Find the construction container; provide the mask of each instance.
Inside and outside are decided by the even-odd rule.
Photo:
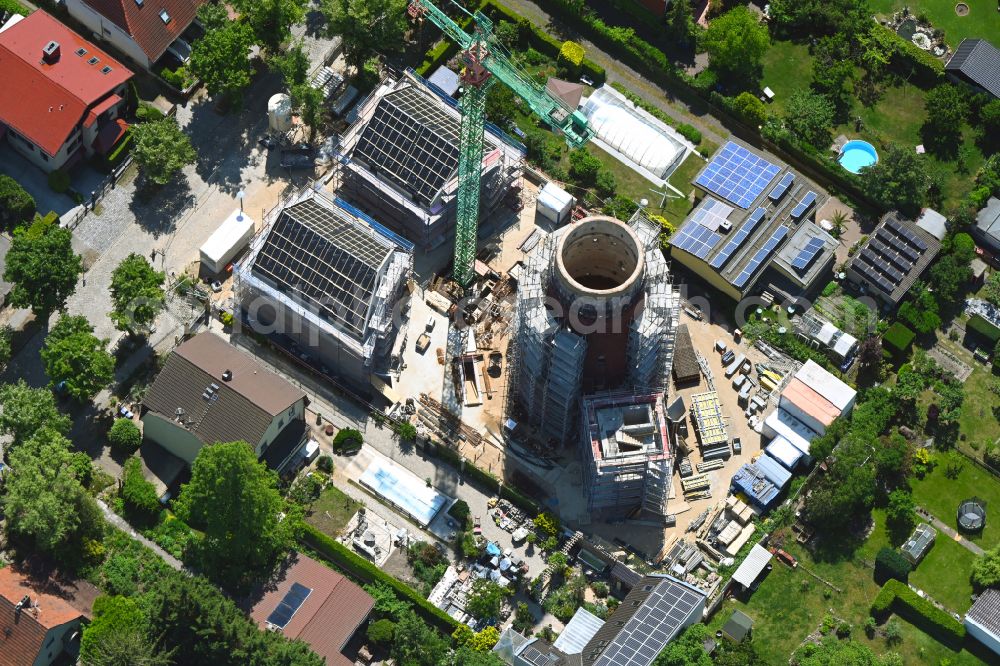
[[[741,353],[736,358],[726,369],[725,374],[726,378],[730,378],[738,372],[742,366],[745,360],[745,355]]]

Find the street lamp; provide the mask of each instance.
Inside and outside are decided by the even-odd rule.
[[[236,196],[239,201],[240,205],[240,213],[237,219],[242,221],[243,217],[243,201],[246,195],[245,191],[242,189],[237,192]]]

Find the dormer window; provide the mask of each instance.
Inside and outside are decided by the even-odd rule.
[[[159,14],[160,17],[164,24],[168,24],[171,20],[171,18],[168,12],[164,9]]]

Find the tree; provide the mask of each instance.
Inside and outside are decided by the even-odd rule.
[[[230,21],[228,11],[224,3],[208,2],[200,6],[197,11],[197,16],[203,25],[206,31],[216,30],[225,27]]]
[[[310,143],[314,140],[316,131],[319,127],[322,121],[324,108],[323,103],[325,98],[321,90],[307,83],[303,83],[292,88],[291,95],[293,107],[299,112],[302,120],[309,128],[308,140]]]
[[[9,176],[0,174],[0,226],[7,229],[25,222],[31,219],[35,212],[36,206],[34,199],[18,182]]]
[[[476,652],[484,653],[491,651],[498,641],[500,636],[499,631],[496,626],[487,626],[472,636],[468,641],[467,646]]]
[[[862,169],[861,187],[866,194],[889,208],[897,208],[911,215],[918,210],[924,199],[929,181],[925,166],[916,153],[896,145],[891,145],[883,153],[876,164]]]
[[[117,418],[109,430],[108,437],[110,443],[113,449],[128,454],[134,453],[138,449],[141,444],[142,438],[142,434],[140,430],[131,419],[123,418]]]
[[[303,43],[300,39],[282,53],[273,54],[269,61],[270,65],[282,74],[286,85],[289,89],[307,82],[310,65],[310,61],[303,47]]]
[[[937,154],[949,157],[955,155],[962,140],[962,128],[969,111],[967,98],[958,87],[946,82],[930,90],[925,97],[925,109],[927,116],[922,130],[925,143]]]
[[[981,108],[979,116],[979,126],[982,140],[992,148],[997,147],[1000,140],[1000,99],[993,99]]]
[[[145,257],[133,252],[122,260],[112,273],[111,285],[112,309],[109,316],[118,330],[134,335],[141,333],[147,334],[157,315],[165,307],[164,273],[155,271]]]
[[[739,643],[733,643],[729,641],[720,641],[713,656],[715,666],[766,666],[767,662],[760,657],[751,639],[745,639]]]
[[[411,610],[407,610],[401,614],[397,623],[391,653],[397,663],[409,666],[439,666],[444,663],[450,647],[448,641],[438,632],[426,624]]]
[[[395,424],[393,430],[398,439],[402,441],[413,441],[417,435],[417,428],[409,421],[402,421]]]
[[[359,70],[370,56],[376,53],[397,50],[404,42],[404,36],[408,27],[407,0],[320,0],[320,9],[327,21],[327,35],[338,35],[342,37],[347,62]]]
[[[226,100],[238,106],[242,104],[242,92],[251,82],[254,71],[252,63],[249,59],[249,51],[254,41],[254,33],[249,25],[239,22],[230,22],[220,28],[208,31],[203,37],[194,43],[189,66],[192,72],[205,83],[207,90],[213,94],[222,94]]]
[[[978,589],[982,589],[1000,586],[1000,546],[997,546],[977,558],[973,565],[971,576],[971,580],[974,586]]]
[[[807,642],[793,653],[792,662],[800,666],[882,666],[881,662],[867,645],[849,640],[841,640],[832,634],[822,639],[820,643]]]
[[[395,628],[395,623],[388,619],[382,618],[370,624],[366,632],[367,639],[373,643],[382,645],[390,643],[393,639]]]
[[[191,481],[183,486],[175,507],[177,515],[194,526],[203,529],[204,537],[195,545],[196,557],[204,571],[230,589],[241,589],[268,574],[281,554],[290,546],[294,521],[289,516],[283,520],[278,516],[284,507],[275,476],[264,464],[259,462],[252,447],[248,443],[238,441],[204,446],[193,463]]]
[[[689,0],[680,0],[671,3],[667,13],[666,20],[668,28],[668,33],[676,44],[683,49],[693,45],[696,41],[697,31],[692,9]]]
[[[466,610],[474,617],[478,619],[486,619],[499,618],[501,607],[507,591],[494,582],[487,579],[477,579],[473,584],[466,601]]]
[[[709,55],[710,65],[717,73],[734,81],[739,81],[742,86],[752,86],[760,78],[762,58],[770,46],[769,32],[745,6],[738,6],[712,21],[704,35],[704,46]]]
[[[751,93],[744,91],[734,98],[732,104],[734,109],[738,115],[753,126],[758,127],[762,125],[767,118],[767,111],[763,102],[757,97]]]
[[[31,388],[22,378],[17,383],[0,385],[0,434],[9,436],[15,445],[30,438],[43,427],[62,435],[68,434],[71,423],[69,417],[61,413],[57,407],[55,397],[48,388]]]
[[[151,522],[158,516],[161,508],[155,486],[145,479],[142,468],[142,463],[137,457],[130,457],[123,467],[121,495],[130,514],[141,522]]]
[[[448,513],[456,519],[462,526],[466,525],[469,519],[471,512],[469,505],[463,500],[459,499],[449,508]]]
[[[44,345],[40,353],[43,365],[52,385],[76,400],[88,401],[103,388],[111,383],[114,377],[114,358],[105,350],[109,340],[97,338],[93,333],[93,329],[86,317],[78,315],[66,315],[61,317],[46,337]]]
[[[850,27],[870,21],[870,11],[867,11],[867,3],[862,0],[774,0],[771,4],[770,14],[772,23],[779,33],[794,36],[814,36],[842,34],[851,34]]]
[[[569,157],[570,166],[569,171],[570,176],[575,179],[580,186],[586,188],[592,188],[596,183],[597,177],[602,167],[602,163],[599,159],[584,148],[579,148],[570,152]]]
[[[29,226],[20,228],[15,231],[6,259],[3,280],[14,284],[7,298],[7,304],[19,308],[30,308],[39,319],[46,321],[52,312],[65,307],[66,301],[75,290],[78,278],[83,271],[82,258],[72,250],[72,231],[39,219]]]
[[[911,290],[912,298],[904,303],[898,310],[899,318],[910,325],[913,330],[921,334],[929,334],[941,326],[938,303],[934,296],[919,280]]]
[[[277,51],[283,42],[291,36],[291,26],[301,21],[305,16],[305,9],[306,3],[302,0],[234,0],[233,4],[239,11],[242,19],[251,27],[258,43],[271,51]]]
[[[712,666],[712,658],[704,651],[703,643],[709,637],[709,633],[705,625],[699,623],[686,628],[680,636],[665,647],[653,662],[653,666]]]
[[[170,182],[183,167],[196,161],[197,155],[187,135],[182,131],[174,118],[163,119],[141,123],[132,126],[133,145],[132,152],[134,159],[148,179],[158,185],[164,185]],[[198,41],[195,48],[202,42]]]
[[[911,493],[906,489],[896,489],[889,494],[886,510],[886,525],[892,539],[896,543],[902,543],[913,529],[917,521],[915,510],[916,506]]]
[[[552,568],[553,572],[562,572],[568,565],[568,560],[566,555],[560,551],[557,551],[549,556],[546,563]]]
[[[876,444],[873,459],[878,476],[892,485],[902,484],[909,474],[911,465],[911,448],[909,442],[901,435],[896,433],[887,438],[883,438]]]
[[[985,299],[994,304],[1000,306],[1000,271],[994,271],[987,278],[982,292]]]
[[[518,109],[518,101],[512,90],[505,85],[492,85],[487,93],[485,108],[486,117],[493,123],[502,128],[508,128],[514,120]]]
[[[361,447],[363,443],[363,435],[358,430],[351,428],[342,428],[336,435],[332,441],[331,445],[334,452],[342,453],[348,451]]]
[[[8,530],[14,535],[27,540],[38,550],[53,556],[62,563],[73,567],[80,563],[87,545],[102,541],[104,526],[104,518],[94,500],[82,486],[75,457],[70,450],[70,442],[60,433],[44,427],[10,453],[11,471],[5,476],[5,492],[0,501],[6,516]]]
[[[84,626],[80,644],[80,662],[85,666],[171,666],[173,650],[160,650],[150,633],[147,618],[135,600],[121,596],[101,596],[96,599],[93,606],[93,620]]]
[[[846,121],[850,113],[854,97],[854,85],[856,76],[854,63],[846,58],[825,61],[818,57],[813,66],[812,88],[818,93],[822,94],[832,104],[834,112],[833,117],[835,121],[842,122]]]
[[[834,108],[832,103],[822,95],[804,90],[800,90],[792,94],[787,103],[785,113],[785,123],[791,133],[799,140],[819,150],[823,149],[829,144],[834,116]]]
[[[561,525],[558,517],[551,513],[547,512],[542,512],[533,519],[534,524],[536,528],[549,537],[556,537],[561,529]]]

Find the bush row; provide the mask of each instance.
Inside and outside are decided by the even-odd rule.
[[[493,0],[488,0],[483,5],[481,11],[495,20],[504,20],[528,27],[529,41],[531,47],[554,59],[558,59],[563,43],[550,35],[532,23],[526,20],[513,10]],[[600,85],[605,81],[606,75],[604,68],[585,57],[580,66],[581,73],[594,81],[595,85]]]
[[[310,525],[302,523],[302,536],[304,543],[356,580],[362,583],[372,583],[381,582],[392,588],[400,599],[412,603],[417,613],[437,628],[449,634],[459,627],[460,623],[443,611],[436,607],[414,589],[392,576],[385,573],[372,563],[358,555],[348,548]]]
[[[121,165],[130,152],[130,146],[133,140],[131,132],[127,132],[116,147],[104,158],[104,166],[108,171],[112,171]]]
[[[467,461],[464,468],[465,472],[477,482],[491,493],[499,487],[499,496],[509,501],[514,505],[528,514],[532,518],[543,511],[539,504],[510,485],[505,484],[501,485],[501,479],[490,473]],[[435,444],[435,451],[437,456],[445,460],[454,466],[461,469],[461,457],[454,451],[446,446],[439,444]]]
[[[888,350],[898,358],[904,358],[906,357],[915,338],[915,333],[903,324],[899,322],[895,322],[889,328],[883,336],[883,343]]]
[[[893,579],[886,582],[872,604],[871,613],[877,620],[884,621],[893,612],[938,640],[953,646],[960,646],[965,637],[966,631],[964,626],[950,615],[919,596],[905,584],[897,580]]]
[[[896,53],[891,65],[905,75],[912,71],[920,82],[930,86],[940,83],[944,76],[944,63],[929,52],[922,50],[910,40],[904,39],[894,31],[880,24],[875,24],[875,29],[884,31],[897,48]]]

